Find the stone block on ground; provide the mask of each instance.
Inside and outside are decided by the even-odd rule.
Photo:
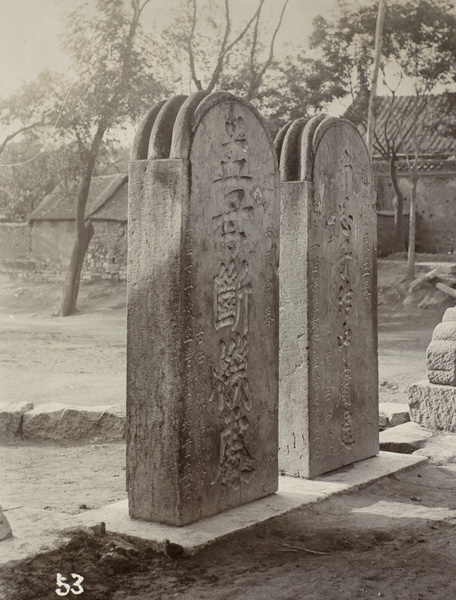
[[[379,429],[380,431],[387,428],[389,425],[388,418],[386,414],[379,413]]]
[[[24,439],[45,440],[101,438],[105,440],[114,441],[125,439],[125,407],[120,405],[102,406],[74,406],[57,403],[48,403],[37,407],[24,414],[23,435]]]
[[[452,432],[456,432],[456,387],[447,385],[437,385],[426,381],[411,385],[409,389],[409,397],[410,417],[411,421],[433,430],[443,430]]]
[[[385,430],[380,433],[380,449],[386,451],[410,454],[419,449],[425,444],[427,439],[433,435],[433,432],[413,422],[408,422]]]
[[[10,441],[11,440],[22,436],[22,432],[23,416],[25,412],[33,409],[34,405],[30,402],[22,402],[18,404],[11,402],[6,402],[4,403],[0,403],[0,442]]]
[[[414,454],[427,457],[432,464],[439,465],[454,465],[456,462],[456,434],[447,432],[443,432],[433,436],[427,440],[425,444],[421,449],[417,450]]]
[[[1,505],[0,508],[0,541],[13,537],[13,533],[10,525],[3,511]]]
[[[407,403],[381,402],[379,404],[379,424],[386,422],[385,426],[394,427],[410,421],[409,411],[409,407]]]

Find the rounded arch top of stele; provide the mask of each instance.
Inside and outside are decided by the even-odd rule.
[[[225,118],[222,127],[230,139],[234,136],[241,135],[240,130],[248,131],[255,141],[261,142],[261,150],[263,154],[269,153],[273,155],[274,167],[279,169],[273,139],[263,118],[251,103],[228,92],[223,91],[210,93],[206,91],[199,91],[189,95],[177,95],[167,100],[158,102],[145,114],[140,122],[132,145],[130,159],[134,161],[152,159],[189,159],[195,135],[200,127],[207,128],[212,123],[215,128],[219,120]]]

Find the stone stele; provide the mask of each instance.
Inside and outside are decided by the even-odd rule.
[[[308,121],[299,119],[281,131],[276,139],[276,147],[280,157],[281,188],[280,343],[279,469],[292,476],[312,477],[378,454],[378,396],[376,256],[376,221],[373,177],[368,153],[359,132],[347,121],[319,116]]]
[[[250,104],[224,92],[210,94],[201,91],[189,97],[177,96],[152,108],[142,121],[133,145],[129,181],[129,230],[127,380],[127,481],[131,517],[173,525],[184,525],[275,492],[278,486],[278,327],[279,173],[274,144],[258,113]]]

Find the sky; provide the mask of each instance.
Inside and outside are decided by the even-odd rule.
[[[19,87],[22,81],[33,79],[42,69],[65,70],[65,57],[60,50],[61,36],[63,32],[62,15],[67,11],[81,4],[84,0],[0,0],[0,96],[7,95]],[[313,18],[319,14],[327,14],[336,4],[336,0],[290,0],[278,40],[278,51],[290,40],[299,44],[304,43],[311,30]],[[172,18],[177,4],[176,0],[152,0],[143,13],[143,21],[146,28],[153,20],[164,22]],[[241,18],[246,18],[253,13],[257,4],[257,0],[232,0],[233,14]],[[265,8],[272,18],[280,10],[282,3],[277,0],[266,0]],[[90,4],[93,0],[85,0]]]
[[[67,59],[61,51],[60,45],[64,29],[62,19],[64,13],[86,3],[90,6],[96,0],[0,0],[0,97],[6,96],[16,90],[23,81],[34,79],[38,73],[44,69],[64,71]],[[311,32],[313,19],[318,15],[329,16],[332,9],[337,6],[337,0],[290,0],[276,44],[276,55],[280,55],[291,43],[295,46],[305,45],[307,38]],[[177,10],[178,0],[151,0],[145,9],[143,15],[143,23],[147,31],[155,23],[160,25],[171,22]],[[233,16],[245,22],[254,13],[258,0],[230,0]],[[269,17],[272,23],[276,23],[284,0],[265,0],[265,15]],[[334,102],[327,112],[338,117],[347,107],[348,101]],[[404,94],[413,93],[411,86],[404,81],[397,93]],[[379,81],[378,94],[389,94],[388,90]],[[223,0],[214,1],[223,5]]]

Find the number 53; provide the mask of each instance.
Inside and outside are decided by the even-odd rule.
[[[76,580],[73,584],[73,587],[66,583],[67,579],[61,573],[57,573],[57,578],[56,582],[58,587],[56,590],[56,594],[60,596],[66,596],[71,591],[72,594],[77,595],[82,594],[84,591],[83,587],[80,585],[84,579],[83,577],[77,574],[73,573],[71,574],[72,578]]]

